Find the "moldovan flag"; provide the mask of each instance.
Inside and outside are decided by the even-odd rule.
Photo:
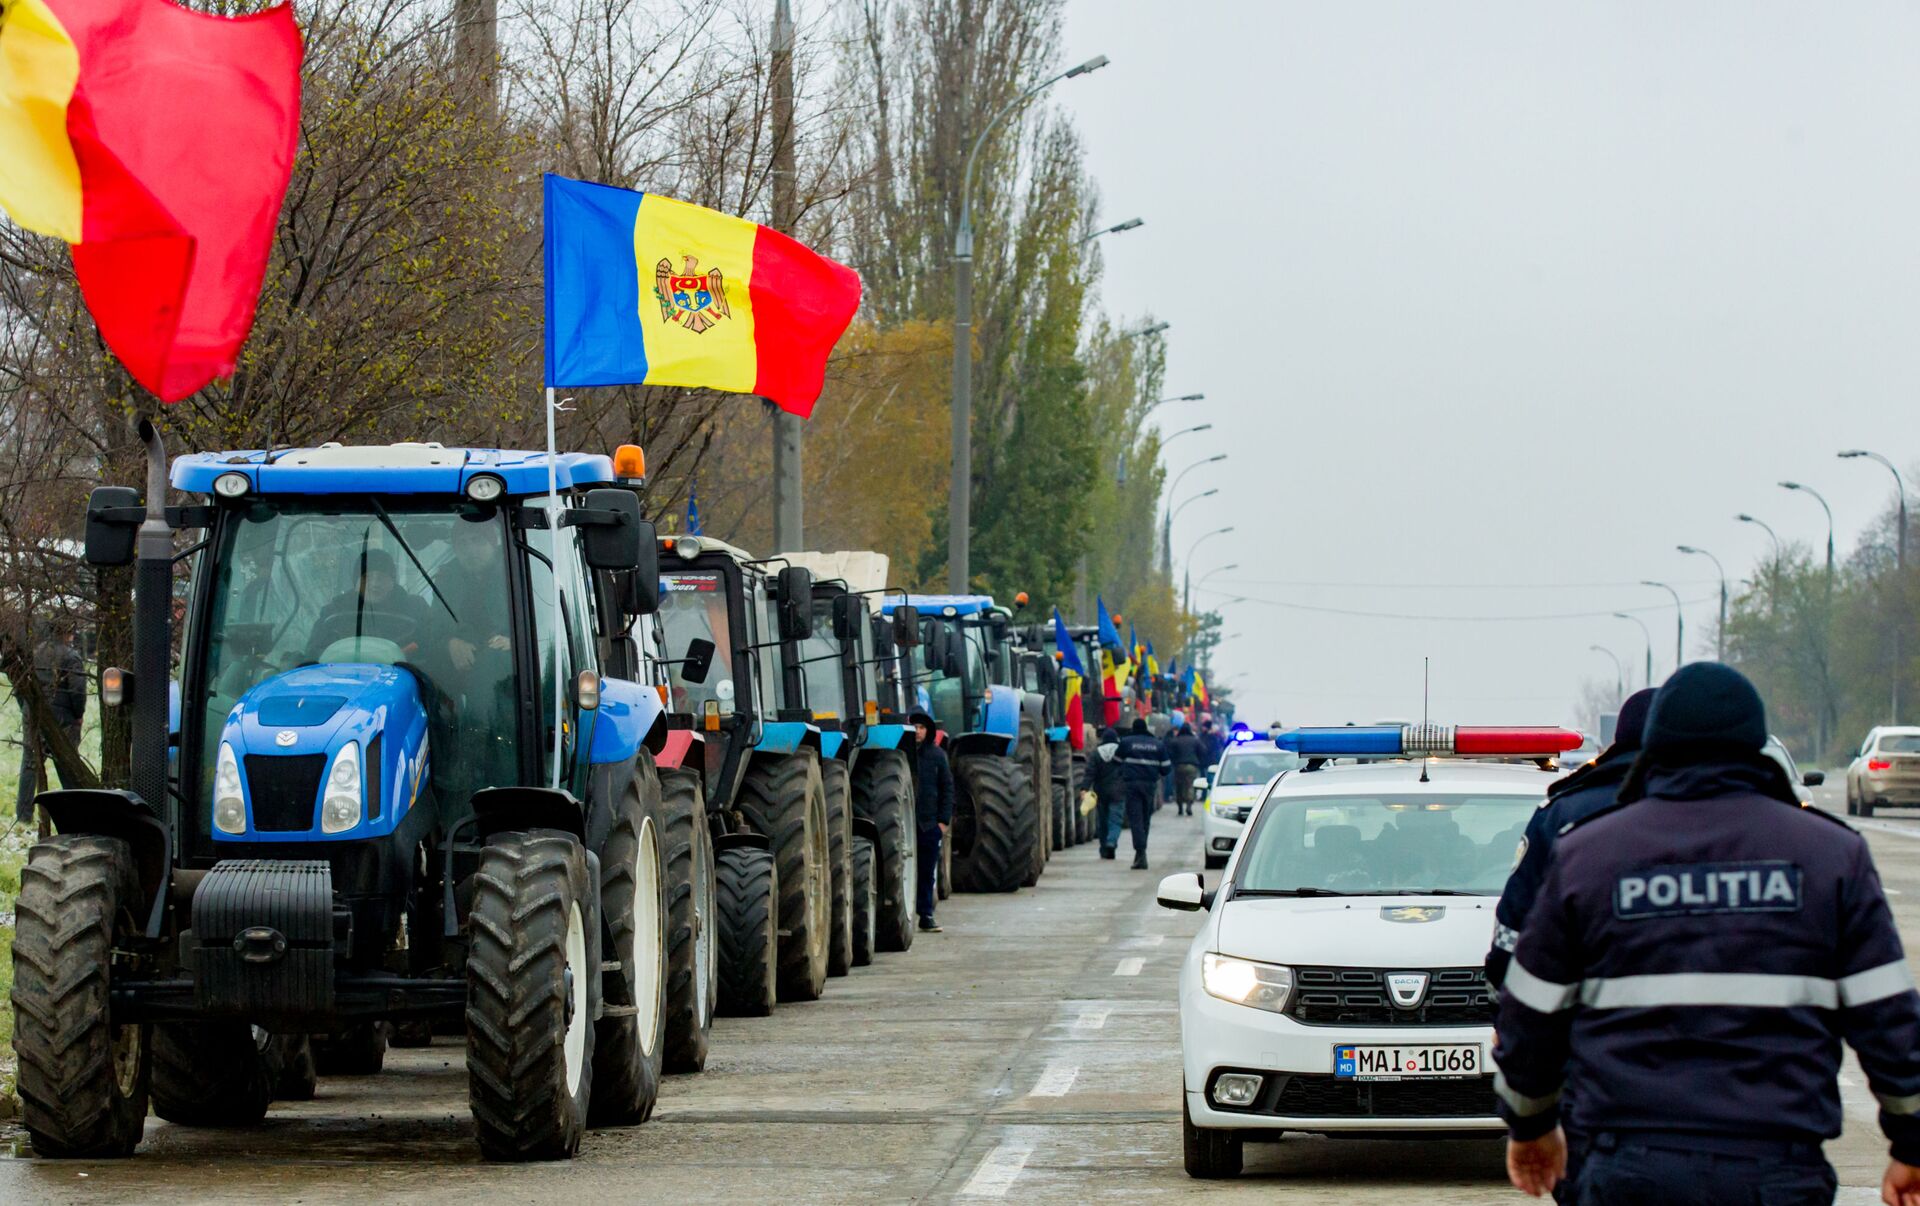
[[[862,288],[856,272],[767,227],[678,200],[550,175],[545,176],[546,383],[552,387],[640,384],[702,387],[763,396],[786,411],[806,418],[820,395],[828,356],[856,312]]]
[[[1065,722],[1069,730],[1069,743],[1072,750],[1083,750],[1085,743],[1084,706],[1082,697],[1085,666],[1072,640],[1058,607],[1052,612],[1057,652],[1065,679]]]
[[[252,322],[295,152],[299,118],[301,41],[288,5],[235,19],[188,11],[167,0],[0,0],[0,204],[22,227],[69,241],[81,293],[107,345],[140,384],[167,402],[176,401],[233,371]]]

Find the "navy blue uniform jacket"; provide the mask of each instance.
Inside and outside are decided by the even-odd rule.
[[[923,833],[936,832],[938,825],[952,822],[954,803],[954,781],[946,754],[934,741],[927,741],[917,751],[916,798],[917,828]]]
[[[1131,733],[1120,738],[1117,756],[1125,781],[1131,785],[1150,785],[1158,782],[1171,771],[1172,765],[1165,743],[1149,734]]]
[[[1648,775],[1645,798],[1597,817],[1561,836],[1501,991],[1494,1058],[1501,1113],[1516,1139],[1538,1138],[1556,1125],[1563,1082],[1587,1131],[1727,1134],[1816,1142],[1840,1134],[1842,1115],[1837,1083],[1843,1039],[1857,1051],[1897,1160],[1920,1164],[1920,1003],[1865,840],[1842,823],[1760,793],[1760,776],[1741,766],[1698,766]]]

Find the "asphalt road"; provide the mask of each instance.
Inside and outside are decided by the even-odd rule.
[[[0,1158],[0,1202],[37,1202],[487,1200],[582,1203],[609,1200],[768,1202],[1083,1201],[1190,1196],[1266,1202],[1280,1189],[1299,1202],[1520,1202],[1505,1183],[1498,1141],[1363,1142],[1300,1138],[1248,1148],[1247,1175],[1235,1183],[1191,1182],[1181,1169],[1175,974],[1196,919],[1155,908],[1152,892],[1162,872],[1199,866],[1198,822],[1163,811],[1156,818],[1155,869],[1138,873],[1083,846],[1056,856],[1038,888],[1010,896],[953,898],[940,907],[944,931],[831,985],[821,1003],[781,1007],[770,1019],[720,1021],[706,1073],[669,1079],[656,1119],[638,1128],[595,1131],[572,1163],[509,1167],[481,1163],[469,1132],[460,1046],[447,1039],[426,1050],[392,1052],[383,1076],[322,1080],[316,1101],[275,1105],[262,1127],[236,1132],[193,1130],[151,1120],[143,1152],[127,1162],[67,1162]],[[1848,1133],[1828,1150],[1843,1179],[1842,1203],[1874,1202],[1885,1153],[1857,1066],[1843,1081]],[[1865,822],[1902,930],[1920,934],[1920,813]]]

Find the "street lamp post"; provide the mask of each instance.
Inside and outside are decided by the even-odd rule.
[[[1199,401],[1205,398],[1204,392],[1159,399],[1149,404],[1142,413],[1142,419],[1159,406],[1172,402]]]
[[[1169,496],[1175,493],[1184,477],[1195,469],[1227,459],[1228,454],[1222,453],[1196,461],[1185,468],[1174,478],[1167,492]]]
[[[1144,219],[1135,217],[1109,227],[1091,232],[1077,241],[1077,245],[1085,245],[1104,235],[1124,232],[1143,225]]]
[[[1616,668],[1616,706],[1624,701],[1626,693],[1624,664],[1619,656],[1609,648],[1596,644],[1589,646],[1590,651],[1606,654],[1613,662]]]
[[[1110,61],[1103,54],[1036,84],[1002,107],[979,132],[971,148],[964,169],[960,214],[953,245],[955,302],[952,383],[952,453],[949,510],[949,587],[952,593],[965,594],[970,588],[971,380],[971,322],[973,234],[970,203],[972,181],[977,158],[987,138],[1002,120],[1053,84],[1095,71]]]
[[[1828,529],[1826,549],[1825,606],[1822,624],[1821,677],[1822,708],[1820,718],[1817,756],[1824,757],[1832,734],[1834,703],[1831,681],[1831,626],[1835,560],[1835,535],[1833,515],[1827,500],[1816,490],[1795,481],[1782,481],[1778,483],[1783,489],[1808,494],[1820,503],[1826,516]]]
[[[1676,671],[1684,663],[1684,634],[1683,629],[1684,621],[1681,598],[1676,590],[1668,584],[1651,580],[1643,580],[1641,584],[1666,590],[1673,598],[1676,609]]]
[[[1210,577],[1220,573],[1238,569],[1238,563],[1228,563],[1209,570],[1201,576],[1196,585],[1203,586]]]
[[[1869,458],[1885,466],[1892,474],[1896,483],[1898,510],[1898,530],[1896,544],[1896,589],[1891,638],[1892,679],[1889,723],[1899,724],[1901,689],[1903,670],[1902,644],[1903,614],[1898,601],[1904,597],[1904,566],[1909,526],[1906,491],[1903,477],[1891,460],[1876,452],[1855,449],[1838,452],[1841,459]]]
[[[1652,670],[1651,639],[1650,631],[1644,621],[1640,617],[1624,612],[1612,613],[1614,618],[1632,621],[1641,628],[1645,642],[1645,654],[1644,685],[1650,687]]]
[[[1720,581],[1719,619],[1716,646],[1716,659],[1725,662],[1725,628],[1727,621],[1728,597],[1728,583],[1724,568],[1715,556],[1706,550],[1688,545],[1677,545],[1677,550],[1683,554],[1706,556],[1715,565]]]
[[[1214,426],[1210,423],[1202,423],[1177,430],[1163,437],[1160,442],[1163,449],[1175,439],[1185,434],[1209,431]]]
[[[1170,322],[1162,321],[1135,330],[1122,332],[1119,337],[1123,339],[1141,337],[1160,333],[1170,328]]]
[[[1208,489],[1185,500],[1178,505],[1168,509],[1163,525],[1163,558],[1162,569],[1170,578],[1171,566],[1171,527],[1174,520],[1185,507],[1196,501],[1220,493],[1217,487]]]
[[[1195,540],[1189,547],[1188,556],[1182,561],[1185,567],[1182,610],[1191,613],[1191,561],[1199,546],[1212,537],[1233,532],[1236,528],[1232,525],[1227,525],[1204,534]]]

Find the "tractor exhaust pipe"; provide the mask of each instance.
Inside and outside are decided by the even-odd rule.
[[[165,446],[152,421],[142,418],[136,429],[147,451],[146,515],[136,534],[136,552],[133,651],[133,679],[130,787],[178,833],[178,819],[168,787],[170,728],[169,702],[173,533],[166,518],[167,470]]]

